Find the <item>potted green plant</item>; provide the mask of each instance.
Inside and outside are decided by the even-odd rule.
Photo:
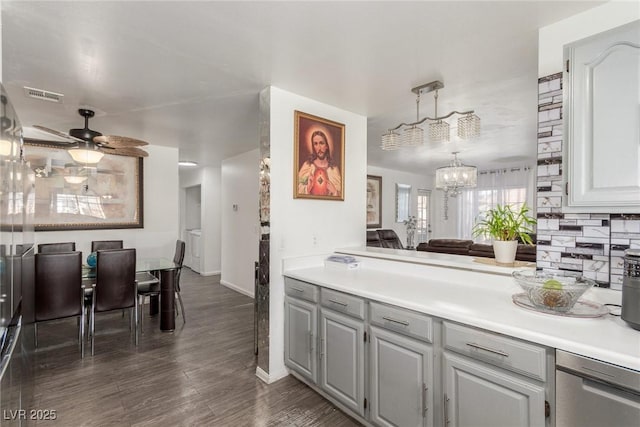
[[[529,216],[529,207],[524,203],[519,209],[515,208],[511,205],[498,205],[493,209],[489,210],[482,215],[472,230],[474,237],[483,236],[488,237],[493,239],[493,246],[496,262],[503,264],[513,264],[517,248],[518,238],[524,243],[529,244],[533,244],[530,234],[533,232],[533,227],[536,223],[535,218]]]

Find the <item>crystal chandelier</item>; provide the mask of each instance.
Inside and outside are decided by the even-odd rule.
[[[448,142],[450,139],[450,124],[444,120],[454,115],[459,115],[457,135],[463,139],[469,139],[480,135],[480,118],[474,114],[474,110],[470,110],[462,112],[454,111],[442,116],[438,116],[437,104],[438,98],[438,90],[443,88],[444,84],[440,81],[435,81],[413,88],[412,92],[416,94],[416,121],[412,123],[402,123],[395,127],[388,130],[388,132],[382,135],[381,142],[381,148],[384,150],[394,150],[402,147],[422,145],[424,141],[424,131],[419,125],[428,121],[428,131],[430,142]],[[421,94],[427,93],[435,91],[434,97],[435,103],[435,112],[434,117],[428,117],[420,118],[419,108]]]
[[[455,197],[460,194],[463,189],[474,188],[477,186],[477,168],[473,166],[464,165],[457,157],[458,152],[453,152],[453,158],[451,162],[448,166],[441,167],[436,170],[436,189],[444,190],[444,220],[448,219],[448,197]]]

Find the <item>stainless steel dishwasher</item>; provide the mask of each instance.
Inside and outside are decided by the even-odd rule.
[[[603,427],[607,426],[616,427],[640,427],[640,372],[617,366],[563,351],[556,350],[556,427]]]

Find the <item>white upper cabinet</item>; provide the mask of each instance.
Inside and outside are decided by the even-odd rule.
[[[571,212],[640,212],[640,20],[567,45],[564,50],[565,65],[564,78],[565,159],[567,163],[567,170],[564,175],[569,188],[564,209]]]

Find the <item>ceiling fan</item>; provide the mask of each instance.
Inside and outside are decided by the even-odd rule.
[[[92,110],[86,109],[79,109],[78,113],[85,119],[84,128],[72,129],[67,133],[62,132],[39,125],[34,125],[34,128],[67,140],[69,142],[63,141],[53,143],[68,147],[68,152],[74,160],[80,163],[86,163],[91,164],[98,163],[104,154],[109,154],[136,157],[147,157],[149,153],[137,147],[149,145],[144,141],[128,137],[105,135],[99,132],[90,129],[88,125],[89,118],[93,117],[96,113]]]

